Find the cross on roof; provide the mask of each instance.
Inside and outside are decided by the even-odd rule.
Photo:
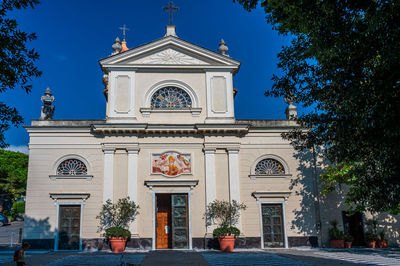
[[[172,25],[173,23],[173,13],[179,10],[179,8],[175,6],[174,5],[172,1],[169,1],[168,6],[163,7],[163,10],[169,13],[169,25]]]
[[[121,29],[123,32],[123,40],[125,40],[125,35],[127,30],[131,30],[128,28],[127,28],[125,24],[123,26],[118,29]]]

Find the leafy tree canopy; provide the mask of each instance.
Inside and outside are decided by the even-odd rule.
[[[26,47],[28,42],[37,38],[34,33],[29,34],[18,29],[17,21],[8,17],[7,13],[16,9],[23,9],[29,7],[33,8],[40,1],[36,0],[4,0],[0,2],[0,89],[0,93],[10,89],[20,87],[29,94],[32,86],[30,83],[32,77],[37,77],[42,74],[35,65],[35,61],[40,57],[35,50]],[[23,119],[16,109],[0,101],[0,148],[6,147],[4,132],[9,129],[12,125],[17,126],[23,122]]]
[[[7,197],[13,201],[19,198],[23,195],[25,195],[26,190],[26,186],[28,166],[28,155],[19,152],[15,152],[6,150],[0,150],[0,194],[4,194],[8,195]]]
[[[345,201],[353,208],[378,212],[387,211],[397,214],[400,210],[400,142],[400,30],[399,23],[400,1],[356,0],[350,1],[306,0],[234,0],[248,10],[255,8],[260,4],[265,11],[267,20],[279,33],[293,36],[291,45],[284,47],[278,56],[279,60],[278,67],[282,70],[282,74],[273,76],[273,87],[265,92],[268,97],[292,96],[304,107],[315,107],[314,111],[301,116],[296,120],[309,131],[294,130],[283,136],[293,141],[294,146],[301,149],[323,145],[325,158],[331,162],[332,166],[324,177],[325,184],[344,183],[349,190]],[[328,185],[328,190],[333,188]]]

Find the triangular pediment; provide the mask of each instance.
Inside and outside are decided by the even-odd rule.
[[[101,67],[127,67],[131,66],[140,68],[141,66],[145,67],[160,66],[191,66],[196,67],[218,66],[236,68],[240,67],[240,62],[231,58],[228,56],[219,54],[209,50],[174,37],[165,37],[158,40],[129,50],[123,53],[117,54],[101,60],[100,61]]]
[[[160,65],[209,65],[212,61],[207,62],[202,60],[194,55],[188,53],[179,49],[169,47],[165,47],[165,48],[158,51],[155,51],[149,54],[146,53],[144,56],[140,56],[123,61],[120,63],[127,64],[137,64]]]

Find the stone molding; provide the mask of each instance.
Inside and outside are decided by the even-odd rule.
[[[256,198],[257,201],[260,201],[261,199],[268,198],[282,198],[286,201],[287,201],[289,196],[290,196],[291,192],[287,191],[288,192],[275,192],[261,191],[257,191],[252,193],[252,196]]]

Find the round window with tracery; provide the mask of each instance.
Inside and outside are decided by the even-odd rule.
[[[81,161],[77,159],[68,159],[59,164],[59,165],[57,169],[57,175],[71,176],[86,175],[87,175],[87,168],[85,164]]]
[[[166,87],[158,90],[154,93],[151,99],[151,109],[172,109],[170,110],[188,109],[192,107],[192,102],[190,97],[188,93],[181,88],[173,87]]]
[[[285,174],[285,170],[283,166],[279,161],[273,159],[267,158],[269,159],[264,159],[257,163],[256,167],[255,168],[255,174],[258,175],[281,175]]]

